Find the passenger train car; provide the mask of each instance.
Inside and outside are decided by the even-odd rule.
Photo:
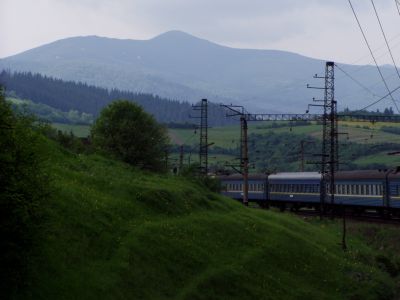
[[[329,186],[329,178],[325,179],[326,189],[324,200],[327,205],[334,206],[342,205],[356,209],[373,209],[379,211],[385,209],[396,210],[400,210],[400,173],[397,173],[392,170],[358,170],[356,171],[341,171],[336,173],[335,178],[335,187],[334,202],[331,204],[331,196]],[[293,208],[310,207],[319,208],[321,201],[320,189],[322,180],[321,174],[317,172],[289,172],[287,173],[279,173],[268,175],[257,174],[249,175],[249,201],[256,202],[265,207],[272,205],[283,209],[287,206]],[[243,194],[243,180],[242,175],[230,175],[220,176],[222,188],[222,194],[241,201]]]

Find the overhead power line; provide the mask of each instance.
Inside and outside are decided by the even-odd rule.
[[[386,98],[390,95],[394,93],[395,92],[400,89],[400,86],[399,86],[391,91],[388,91],[390,92],[379,99],[370,104],[360,110],[365,110],[374,105],[378,103]]]
[[[335,66],[343,73],[352,80],[358,85],[361,87],[373,96],[376,97],[380,97],[380,96],[376,94],[371,90],[356,79],[342,68],[338,65],[335,62]]]
[[[385,33],[380,19],[377,11],[373,0],[371,0],[372,5],[374,9],[375,13],[376,16],[381,30],[383,36],[387,47],[393,63],[397,74],[400,80],[400,74],[399,72],[395,61],[390,47]]]
[[[383,75],[380,69],[376,59],[371,48],[364,32],[358,18],[353,6],[351,2],[351,0],[348,0],[349,3],[353,13],[358,25],[361,32],[363,36],[365,42],[368,48],[376,66],[378,71],[387,90],[399,114],[400,112],[400,111],[395,100],[394,99],[392,93],[389,88]]]

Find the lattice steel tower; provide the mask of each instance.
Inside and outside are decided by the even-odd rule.
[[[207,99],[202,99],[200,109],[200,136],[199,155],[200,173],[206,175],[207,175],[208,171],[208,113],[207,108],[208,104]]]
[[[326,62],[325,73],[325,81],[323,107],[324,111],[322,121],[323,125],[322,148],[321,173],[323,177],[321,188],[321,202],[324,207],[325,205],[325,198],[327,194],[330,194],[330,204],[334,204],[335,184],[335,174],[338,169],[339,164],[338,161],[338,128],[337,107],[337,103],[335,99],[334,74],[334,62]],[[329,189],[327,190],[327,178],[329,176]]]

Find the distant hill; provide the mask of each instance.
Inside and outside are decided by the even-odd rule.
[[[149,40],[123,40],[92,36],[67,38],[0,60],[0,68],[13,70],[37,72],[66,80],[79,81],[98,86],[159,95],[163,97],[194,103],[202,98],[208,98],[214,102],[241,103],[251,110],[262,110],[266,112],[303,112],[313,97],[322,97],[322,91],[306,89],[306,83],[319,86],[323,84],[322,80],[312,79],[314,73],[324,74],[324,61],[313,59],[289,52],[269,50],[236,49],[218,45],[179,31],[170,31]],[[337,71],[336,76],[336,93],[340,109],[346,107],[353,109],[360,108],[374,99],[368,92]],[[365,85],[372,88],[375,94],[383,96],[386,92],[375,67],[369,66],[362,67],[361,72],[358,66],[344,65],[343,68]],[[398,84],[394,75],[394,69],[385,65],[382,69],[391,87],[395,88]],[[384,107],[388,106],[389,102],[385,102]]]
[[[190,115],[198,115],[193,111],[191,103],[162,98],[149,94],[129,92],[115,89],[111,90],[70,81],[64,81],[36,74],[28,73],[11,73],[3,71],[0,74],[0,84],[5,86],[7,95],[21,99],[27,99],[37,103],[43,104],[46,106],[29,106],[35,112],[45,112],[44,116],[51,116],[50,121],[64,122],[65,118],[59,118],[62,114],[59,112],[66,112],[69,116],[72,112],[75,116],[77,111],[82,114],[97,115],[102,108],[112,101],[118,99],[123,99],[130,100],[140,105],[149,113],[153,115],[160,122],[165,123],[198,123],[198,120],[190,118]],[[234,123],[234,121],[225,117],[225,111],[217,104],[209,103],[209,114],[208,118],[210,126],[220,126]],[[49,112],[49,107],[57,110],[56,115],[53,111]],[[174,124],[174,128],[178,125]]]

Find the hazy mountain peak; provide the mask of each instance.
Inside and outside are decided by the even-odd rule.
[[[218,44],[216,44],[205,39],[199,38],[188,33],[182,31],[176,30],[172,30],[161,34],[147,41],[154,43],[160,43],[164,45],[170,44],[177,45],[177,44],[182,45],[192,46],[205,45],[209,45],[207,46],[214,45],[214,46]],[[223,47],[219,45],[218,45],[220,47]]]
[[[266,109],[268,111],[287,111],[294,112],[303,111],[313,97],[319,95],[315,92],[305,88],[312,74],[323,72],[324,62],[285,51],[240,49],[225,47],[178,30],[171,30],[148,40],[126,40],[93,36],[72,37],[54,42],[5,59],[0,59],[0,69],[37,72],[66,80],[79,81],[103,87],[157,94],[164,97],[195,102],[202,98],[208,98],[216,102],[234,102],[243,104],[251,110],[253,107]],[[359,88],[340,74],[337,78],[337,94],[342,106],[359,107],[364,105],[369,95],[360,93]],[[360,79],[367,86],[379,80],[374,67],[366,67]],[[346,70],[350,72],[357,67],[345,66]],[[376,94],[385,94],[384,89],[377,89]],[[395,86],[394,76],[388,84]],[[387,73],[394,69],[382,68]]]
[[[200,40],[200,38],[194,36],[188,33],[182,31],[176,30],[171,30],[158,35],[151,39],[152,40],[176,40]]]

